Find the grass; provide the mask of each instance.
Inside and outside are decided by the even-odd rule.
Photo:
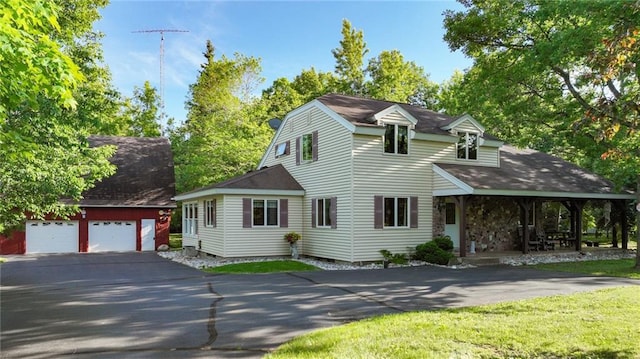
[[[317,267],[296,261],[288,260],[276,260],[272,261],[237,263],[214,267],[203,268],[203,271],[213,273],[249,274],[262,273],[287,272],[308,271],[314,271],[319,269]]]
[[[640,358],[640,332],[638,325],[640,318],[640,307],[636,299],[640,296],[640,286],[608,289],[566,296],[555,296],[484,306],[436,311],[415,312],[377,317],[341,326],[317,331],[294,339],[271,354],[266,358],[568,358]]]
[[[608,289],[565,296],[555,296],[483,306],[448,310],[417,312],[377,317],[341,326],[317,331],[294,339],[271,354],[266,358],[565,358],[640,358],[640,331],[637,326],[640,321],[640,308],[636,298],[640,297],[640,286]],[[539,269],[640,279],[640,271],[634,269],[635,259],[624,259],[535,265]]]
[[[533,266],[534,268],[551,271],[556,271],[578,273],[601,276],[606,276],[623,277],[635,279],[640,279],[640,270],[635,268],[635,259],[622,259],[620,260],[602,260],[590,261],[574,262],[556,263],[540,264]]]

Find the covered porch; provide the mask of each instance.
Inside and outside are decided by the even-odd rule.
[[[537,151],[520,150],[505,145],[501,150],[500,167],[473,166],[458,164],[433,164],[434,182],[434,236],[449,235],[458,249],[460,257],[483,252],[502,252],[517,251],[524,254],[541,251],[556,250],[581,251],[585,242],[583,236],[583,218],[585,205],[591,202],[604,203],[609,210],[609,221],[619,225],[622,249],[628,248],[629,226],[626,212],[630,210],[631,202],[635,197],[634,193],[615,191],[611,182],[564,160]],[[553,226],[546,223],[541,215],[543,205],[549,202],[564,209],[565,225],[561,227],[557,223]]]

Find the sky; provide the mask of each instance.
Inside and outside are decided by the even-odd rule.
[[[274,80],[285,77],[291,80],[304,69],[314,68],[318,71],[334,71],[335,61],[331,51],[339,46],[343,19],[347,19],[356,30],[361,30],[369,52],[365,56],[365,62],[386,50],[399,50],[407,61],[412,61],[423,67],[433,81],[440,83],[450,78],[455,70],[464,70],[472,65],[472,61],[459,52],[451,52],[443,38],[443,10],[462,10],[461,4],[451,1],[183,1],[125,1],[113,0],[101,12],[102,18],[93,27],[105,35],[102,41],[105,61],[112,73],[114,86],[125,96],[131,96],[135,87],[142,87],[146,80],[160,92],[160,52],[161,34],[157,32],[138,32],[153,30],[179,30],[188,32],[164,32],[164,54],[163,69],[165,113],[180,123],[187,117],[184,104],[187,99],[189,86],[197,81],[199,71],[205,60],[206,41],[211,40],[215,48],[216,59],[223,55],[231,58],[237,53],[261,59],[263,81],[257,92],[270,87]]]

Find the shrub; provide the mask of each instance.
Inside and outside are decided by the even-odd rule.
[[[408,259],[406,254],[402,253],[396,253],[394,254],[388,250],[384,249],[383,249],[379,251],[387,262],[395,264],[406,264],[408,263]]]
[[[440,237],[435,237],[432,242],[435,242],[437,246],[443,250],[448,252],[452,252],[454,247],[453,242],[449,236],[438,236]]]
[[[435,241],[430,241],[416,246],[415,259],[431,263],[443,265],[447,265],[454,256],[451,252],[441,249]]]

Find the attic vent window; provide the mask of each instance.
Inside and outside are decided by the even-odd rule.
[[[457,158],[460,159],[473,160],[477,160],[478,144],[478,134],[474,133],[460,132],[459,135],[459,139],[457,145]]]
[[[384,139],[384,153],[404,154],[408,154],[408,126],[401,125],[395,124],[387,124]]]

